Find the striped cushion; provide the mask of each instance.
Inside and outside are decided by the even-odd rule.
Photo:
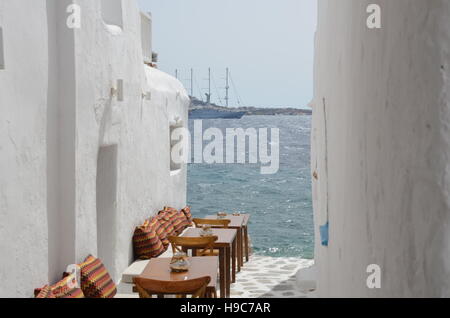
[[[165,206],[163,210],[164,211],[171,213],[179,212],[178,211],[178,210],[174,208],[166,206]]]
[[[53,294],[50,286],[49,285],[45,285],[44,287],[39,289],[35,289],[34,295],[35,293],[35,298],[42,298],[40,299],[49,298],[56,298]]]
[[[176,235],[180,235],[184,230],[186,228],[190,225],[190,223],[187,219],[183,212],[173,209],[169,210],[168,209],[169,218],[171,219],[175,232]]]
[[[81,276],[81,287],[85,296],[88,298],[112,298],[116,295],[117,291],[115,284],[101,260],[94,257],[90,255],[85,260],[80,266]]]
[[[191,208],[188,206],[187,206],[181,210],[185,215],[189,222],[192,223],[193,217],[192,218]]]
[[[179,234],[181,234],[184,230],[192,225],[192,223],[181,210],[179,213],[178,211],[178,217],[181,221],[182,228]]]
[[[148,219],[142,226],[137,227],[134,233],[133,237],[133,241],[135,257],[139,259],[148,259],[156,257],[160,255],[165,252],[164,246],[160,238],[157,234],[154,227]]]
[[[170,218],[170,214],[166,211],[162,210],[164,211],[160,211],[157,217],[160,223],[163,226],[166,237],[172,236],[176,236],[176,233],[175,228],[173,224],[173,220]]]
[[[85,298],[85,296],[83,292],[79,287],[75,286],[76,284],[76,278],[75,274],[70,274],[57,283],[51,286],[51,292],[53,297],[49,297],[52,298]],[[73,282],[71,283],[76,287],[71,287],[69,286],[69,282]]]
[[[170,243],[168,239],[167,230],[167,225],[164,220],[160,219],[159,216],[157,216],[145,222],[148,224],[153,228],[160,239],[165,249],[166,248],[168,247]]]

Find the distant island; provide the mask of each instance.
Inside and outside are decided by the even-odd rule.
[[[229,108],[217,105],[213,103],[207,103],[200,100],[194,97],[191,97],[191,101],[190,110],[207,109],[215,110],[223,112],[244,112],[248,116],[264,115],[269,116],[281,115],[292,116],[308,116],[312,115],[312,110],[292,108],[293,107],[279,108],[269,108],[249,107],[245,107]]]

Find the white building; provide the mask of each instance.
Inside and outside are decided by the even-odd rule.
[[[0,282],[0,297],[31,297],[34,288],[58,281],[67,265],[80,262],[90,253],[102,258],[116,281],[132,260],[132,235],[135,227],[166,205],[182,208],[186,202],[186,168],[171,165],[169,136],[171,125],[186,126],[189,99],[181,83],[172,77],[144,64],[151,56],[151,21],[149,16],[140,13],[134,0],[0,0]],[[67,19],[78,10],[74,3],[81,9],[81,28],[68,28]]]
[[[319,0],[319,22],[316,38],[312,171],[318,173],[313,185],[316,231],[316,263],[318,296],[393,297],[450,296],[450,129],[450,1],[446,0]],[[366,24],[368,5],[376,3],[381,6],[381,29],[369,29]],[[381,270],[381,289],[369,289],[366,282],[369,275],[366,271],[369,264],[378,264]],[[329,221],[329,247],[322,246],[318,229]]]

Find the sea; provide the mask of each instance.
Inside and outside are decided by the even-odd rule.
[[[202,121],[203,131],[211,127],[222,129],[224,136],[227,128],[256,128],[278,128],[280,133],[279,141],[280,161],[279,171],[275,174],[269,175],[262,175],[259,164],[188,164],[188,203],[191,207],[194,217],[202,217],[216,213],[220,211],[250,213],[251,217],[249,232],[255,254],[274,257],[297,257],[307,259],[314,259],[314,236],[310,160],[310,148],[311,116],[245,116],[241,119],[214,119]],[[189,127],[193,136],[194,120],[189,120]]]

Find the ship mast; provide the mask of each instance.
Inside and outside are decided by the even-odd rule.
[[[211,68],[208,68],[208,93],[206,94],[207,100],[207,104],[210,104],[211,102]]]
[[[225,96],[226,104],[227,109],[229,106],[229,88],[230,90],[229,83],[229,68],[226,68],[226,88],[225,86],[226,94],[226,98]]]
[[[191,97],[195,96],[194,95],[194,71],[192,67],[191,70],[191,80],[190,78],[191,82]]]

